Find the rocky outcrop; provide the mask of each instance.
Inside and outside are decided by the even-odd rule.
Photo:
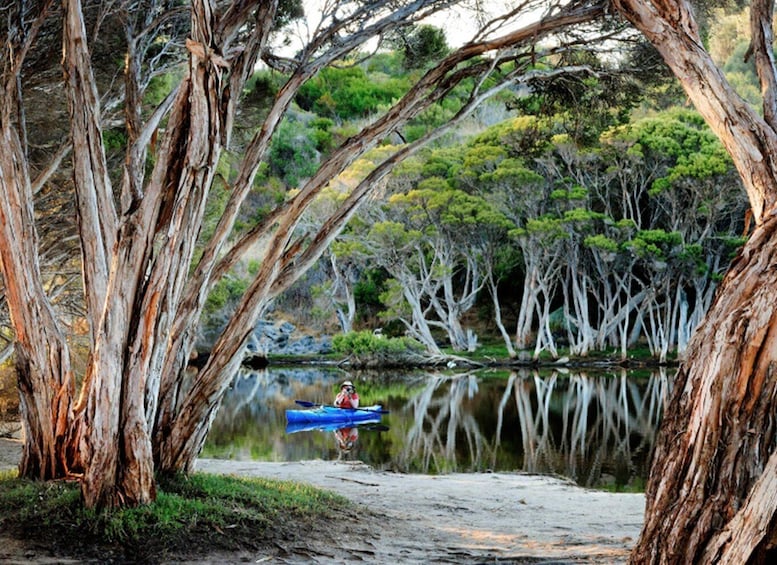
[[[315,336],[298,331],[294,325],[287,321],[279,321],[261,320],[255,327],[254,331],[249,337],[243,356],[242,365],[247,368],[255,370],[265,368],[268,364],[268,355],[285,355],[297,357],[324,355],[332,352],[331,336]],[[216,336],[217,332],[210,331],[207,335],[202,335],[197,348],[197,353],[189,361],[189,367],[200,368],[206,363],[209,356],[208,352],[214,343],[207,336]]]
[[[275,321],[262,320],[257,325],[247,345],[247,354],[272,355],[291,355],[295,356],[306,355],[320,355],[327,354],[332,352],[331,338],[328,336],[318,337],[297,331],[296,327],[287,321]]]

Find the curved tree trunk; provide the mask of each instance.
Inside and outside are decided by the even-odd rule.
[[[615,6],[655,45],[684,87],[691,100],[730,153],[744,184],[758,225],[722,283],[702,325],[692,339],[663,420],[647,490],[646,524],[631,557],[631,563],[762,563],[774,561],[773,547],[777,539],[777,499],[774,495],[777,394],[777,312],[774,305],[777,294],[777,137],[773,110],[775,69],[771,63],[771,22],[773,6],[769,0],[752,3],[753,47],[765,99],[765,121],[734,92],[703,47],[690,4],[682,0],[616,0]]]
[[[774,476],[764,471],[777,466],[777,455],[772,454],[777,430],[774,414],[777,403],[777,313],[774,304],[777,288],[777,217],[772,217],[757,229],[723,282],[705,322],[695,334],[687,360],[677,377],[670,404],[665,415],[654,458],[654,465],[647,491],[648,509],[641,538],[632,555],[632,563],[730,563],[763,562],[777,539],[777,523],[772,518],[777,510],[777,498],[772,490],[766,497],[759,486],[762,481],[774,482]]]
[[[490,63],[478,60],[483,53],[531,43],[556,30],[600,17],[604,4],[574,5],[494,40],[474,42],[453,53],[428,73],[389,111],[337,149],[296,196],[285,201],[251,232],[270,238],[262,266],[201,372],[191,380],[184,367],[202,305],[214,280],[223,275],[244,247],[242,241],[227,250],[227,241],[274,132],[300,85],[322,68],[359,47],[365,40],[423,19],[449,5],[448,0],[362,3],[343,14],[337,2],[325,9],[322,22],[244,156],[224,214],[194,273],[189,272],[208,194],[245,83],[261,53],[278,63],[265,49],[268,34],[276,25],[277,0],[224,2],[193,0],[180,6],[191,13],[187,43],[189,68],[178,89],[142,123],[139,108],[124,108],[129,140],[121,191],[111,185],[101,131],[102,117],[80,0],[63,0],[63,64],[69,105],[78,226],[84,265],[83,282],[92,341],[84,382],[77,404],[67,348],[41,278],[27,160],[17,128],[24,102],[15,86],[32,33],[0,32],[6,57],[0,57],[0,134],[0,256],[17,343],[20,388],[27,438],[22,466],[24,476],[59,479],[77,469],[86,506],[140,505],[154,499],[154,472],[192,469],[214,414],[234,372],[239,351],[268,300],[287,287],[322,250],[374,185],[366,183],[311,241],[295,238],[299,218],[325,185],[374,144],[450,92],[460,81],[494,71]],[[159,4],[160,15],[150,27],[121,15],[128,45],[123,100],[131,106],[143,98],[138,76],[148,62],[140,54],[163,35],[170,44],[165,16],[176,12]],[[146,150],[164,118],[163,142],[146,181]],[[481,99],[478,80],[471,101]],[[27,26],[29,11],[18,19]]]

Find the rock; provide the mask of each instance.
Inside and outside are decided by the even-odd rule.
[[[287,321],[272,322],[267,320],[262,320],[256,326],[253,334],[249,342],[254,344],[250,351],[265,355],[272,354],[295,355],[320,355],[332,352],[331,340],[328,336],[324,337],[315,337],[311,335],[299,334],[294,325]]]

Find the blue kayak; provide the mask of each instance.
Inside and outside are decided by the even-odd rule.
[[[286,434],[291,434],[299,432],[314,431],[334,431],[345,428],[362,427],[369,429],[377,425],[387,430],[388,426],[380,426],[380,414],[371,419],[357,422],[350,422],[346,423],[340,422],[308,422],[300,421],[287,423],[285,430]]]
[[[363,422],[378,422],[383,412],[381,405],[373,405],[357,409],[343,408],[339,408],[332,406],[320,406],[309,409],[290,409],[286,410],[286,419],[289,424],[307,423],[312,424],[341,424],[345,426],[352,424]]]

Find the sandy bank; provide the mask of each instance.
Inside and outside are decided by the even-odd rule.
[[[310,540],[304,555],[292,550],[283,556],[241,554],[229,556],[221,555],[198,563],[232,562],[319,563],[465,563],[498,562],[528,563],[542,561],[607,564],[624,562],[639,533],[643,519],[644,496],[640,494],[618,494],[587,490],[561,479],[517,473],[452,474],[441,476],[410,475],[376,471],[361,463],[317,461],[289,463],[248,462],[200,459],[196,468],[204,472],[300,481],[337,492],[353,501],[355,514],[365,518],[356,520],[354,529],[339,538],[333,548],[331,541]],[[14,468],[22,450],[19,441],[0,439],[0,469]],[[360,513],[362,505],[370,509],[371,513]]]

